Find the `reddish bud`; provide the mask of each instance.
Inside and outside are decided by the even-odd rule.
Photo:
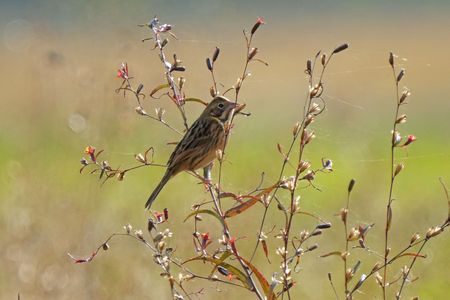
[[[261,25],[265,24],[265,22],[263,18],[262,17],[258,17],[255,24],[254,25],[251,30],[251,34],[253,35],[260,26]]]
[[[229,239],[229,244],[233,253],[236,254],[237,254],[237,249],[235,243],[236,242],[236,238],[233,237]]]
[[[209,244],[210,242],[210,239],[209,232],[205,232],[207,233],[202,233],[200,234],[201,238],[201,245],[204,250]]]
[[[413,135],[408,135],[407,140],[403,145],[403,146],[407,146],[413,142],[417,140],[417,138]]]

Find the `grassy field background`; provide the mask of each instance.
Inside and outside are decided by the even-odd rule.
[[[351,47],[334,60],[325,79],[327,109],[314,125],[317,137],[305,154],[318,167],[322,156],[333,159],[335,172],[317,177],[316,184],[322,191],[305,189],[302,198],[303,209],[320,215],[334,224],[334,228],[319,238],[320,249],[305,258],[296,280],[295,299],[334,299],[326,274],[331,271],[341,292],[342,263],[335,258],[318,259],[319,254],[343,248],[342,229],[336,214],[345,204],[347,182],[354,177],[357,182],[352,202],[352,222],[377,222],[367,243],[380,252],[383,246],[383,225],[388,191],[390,131],[395,105],[393,78],[387,61],[389,50],[399,55],[398,61],[407,71],[403,83],[413,91],[406,109],[409,122],[402,126],[402,134],[415,134],[419,140],[406,152],[399,152],[406,167],[399,177],[394,193],[394,223],[391,237],[393,250],[409,242],[411,234],[442,222],[447,213],[446,202],[437,178],[443,177],[450,186],[450,95],[448,80],[450,76],[449,5],[446,1],[396,1],[377,1],[376,5],[369,1],[287,1],[282,3],[270,1],[98,1],[94,2],[23,1],[0,4],[1,55],[0,166],[0,299],[14,299],[19,291],[23,299],[167,299],[169,290],[150,254],[142,246],[127,240],[113,240],[110,250],[89,264],[75,266],[66,254],[87,255],[112,232],[121,231],[126,222],[145,229],[147,215],[142,206],[164,172],[161,168],[142,169],[128,174],[123,182],[112,181],[101,186],[95,176],[79,175],[79,162],[85,146],[91,144],[106,151],[104,157],[116,166],[134,164],[134,155],[151,146],[157,148],[155,159],[164,164],[173,148],[165,143],[177,141],[178,136],[157,123],[141,118],[134,111],[135,101],[113,93],[121,81],[114,76],[121,61],[128,61],[131,74],[144,84],[146,93],[164,80],[161,64],[149,44],[140,43],[148,33],[135,25],[145,23],[157,13],[163,23],[172,23],[179,40],[169,43],[168,53],[176,52],[186,66],[187,96],[209,99],[210,78],[204,62],[217,45],[222,50],[217,66],[218,80],[227,86],[232,85],[241,72],[245,51],[241,29],[251,27],[258,16],[264,16],[267,23],[258,33],[254,43],[269,66],[251,65],[252,76],[244,85],[241,96],[252,116],[237,118],[223,174],[224,188],[242,193],[256,187],[261,172],[266,171],[266,184],[276,180],[282,161],[275,144],[289,142],[293,125],[301,114],[307,86],[304,70],[305,61],[321,49],[328,52],[344,41]],[[192,204],[208,198],[192,176],[181,174],[169,183],[155,204],[155,209],[169,208],[170,226],[174,233],[172,244],[183,259],[194,255],[191,242],[192,224],[182,223]],[[418,294],[422,299],[444,299],[449,292],[450,278],[448,269],[450,240],[445,232],[426,248],[427,259],[420,261],[412,273],[421,279],[409,286],[404,295],[405,300]],[[257,231],[262,208],[255,206],[249,214],[236,217],[231,224],[234,235],[249,237],[241,242],[244,255],[251,253],[250,243]],[[204,299],[230,299],[251,295],[224,288],[218,293],[214,284],[206,284]],[[164,107],[173,125],[182,128],[177,112],[167,100],[145,100],[149,111],[158,106]],[[257,259],[267,277],[280,269],[273,250],[271,265],[266,264],[261,252]],[[374,281],[369,281],[359,299],[380,299],[381,295]],[[377,258],[361,253],[363,273],[369,271]],[[313,220],[299,217],[293,227],[297,232],[314,224]],[[201,107],[193,103],[187,107],[191,122],[200,113]],[[279,223],[280,215],[275,211],[269,217],[268,226]],[[204,231],[219,232],[214,222],[205,221]],[[410,260],[405,260],[391,268],[393,276]],[[269,242],[274,250],[278,239]]]

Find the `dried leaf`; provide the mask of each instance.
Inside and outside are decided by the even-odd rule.
[[[187,221],[189,218],[198,214],[208,214],[215,217],[216,218],[222,223],[222,220],[217,213],[211,210],[205,209],[200,209],[202,210],[198,210],[194,211],[187,216],[183,222]]]
[[[153,162],[154,150],[154,149],[155,148],[151,147],[147,149],[144,154],[145,161],[148,162],[148,161]],[[148,157],[148,154],[151,150],[151,158],[149,161]]]
[[[342,252],[338,251],[332,251],[334,252],[330,252],[322,255],[319,257],[324,258],[330,256],[336,255],[342,257]]]
[[[271,262],[268,256],[268,248],[266,240],[262,239],[261,241],[261,245],[263,249],[265,255],[269,263],[271,263]]]
[[[197,102],[202,104],[206,106],[209,104],[201,99],[197,98],[192,98],[192,97],[190,98],[185,98],[184,101],[187,102]]]
[[[167,83],[163,84],[162,84],[156,87],[151,91],[150,96],[150,97],[155,98],[153,97],[154,95],[154,94],[163,89],[166,88],[170,87],[171,86]]]
[[[402,254],[397,257],[409,256],[421,258],[425,258],[428,256],[418,253],[404,253]]]

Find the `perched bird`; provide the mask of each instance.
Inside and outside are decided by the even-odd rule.
[[[216,152],[224,147],[226,137],[225,130],[225,124],[230,117],[232,111],[238,112],[244,107],[228,100],[222,96],[217,96],[209,103],[201,115],[192,125],[178,144],[168,160],[167,169],[160,182],[151,195],[145,205],[148,210],[164,186],[175,175],[183,171],[193,171],[208,166],[216,157]]]

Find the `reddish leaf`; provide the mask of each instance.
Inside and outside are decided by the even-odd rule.
[[[244,196],[247,197],[251,197],[251,199],[239,205],[232,208],[225,212],[224,218],[227,218],[235,216],[250,208],[251,207],[259,201],[260,201],[258,197],[252,196]]]
[[[267,242],[263,239],[262,241],[261,239],[261,244],[266,257],[269,263],[271,263],[271,262],[268,256],[268,251]]]
[[[255,275],[264,291],[265,295],[268,300],[271,300],[276,299],[276,295],[274,293],[271,289],[269,284],[267,280],[261,272],[253,265],[248,261],[245,259],[241,257],[238,258],[243,261],[252,271]]]
[[[416,253],[404,253],[399,256],[400,257],[407,256],[411,256],[421,258],[426,258],[427,256],[422,254]]]

